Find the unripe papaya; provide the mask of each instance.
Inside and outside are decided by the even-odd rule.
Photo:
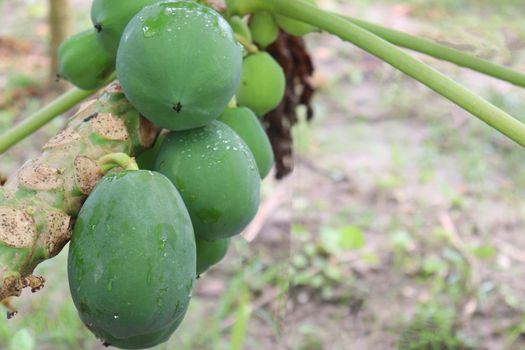
[[[160,134],[155,142],[154,146],[146,150],[136,157],[136,161],[140,169],[147,170],[154,170],[156,158],[160,150],[163,141],[164,141],[166,134]]]
[[[252,33],[253,41],[259,45],[260,47],[265,48],[271,44],[276,41],[279,33],[279,28],[272,13],[268,11],[263,11],[257,12],[252,16],[250,23],[250,29]]]
[[[189,215],[177,190],[165,176],[149,171],[128,171],[107,175],[95,188],[84,204],[75,223],[68,259],[68,275],[71,294],[81,319],[92,332],[105,342],[124,348],[138,348],[145,344],[151,346],[166,339],[174,330],[174,325],[184,316],[191,297],[196,268],[196,249],[194,235]]]
[[[92,30],[87,30],[76,34],[67,39],[60,45],[58,50],[59,68],[58,77],[67,80],[79,88],[87,90],[95,89],[101,87],[114,69],[114,60],[98,45],[95,32]]]
[[[247,144],[251,151],[257,164],[260,176],[263,180],[268,175],[274,163],[274,155],[271,143],[258,118],[250,109],[243,107],[227,109],[219,118],[219,121],[223,122],[234,130],[243,140]]]
[[[113,57],[116,57],[117,50],[124,30],[129,21],[144,7],[159,1],[157,0],[93,0],[91,11],[91,20],[97,32],[97,40],[104,50]]]
[[[214,240],[228,238],[240,233],[254,217],[258,209],[259,199],[260,179],[256,163],[248,147],[232,129],[220,121],[214,121],[204,127],[180,132],[170,132],[164,141],[157,159],[155,169],[168,177],[175,185],[181,194],[190,214],[197,240]]]
[[[245,58],[243,66],[241,82],[237,91],[237,101],[239,105],[247,107],[261,117],[278,106],[284,96],[286,82],[283,70],[271,55],[265,52],[254,54]]]
[[[302,36],[306,34],[310,33],[316,30],[315,27],[297,20],[284,16],[280,15],[276,15],[276,20],[278,24],[283,30],[292,35],[297,36]],[[316,6],[316,0],[302,0],[312,5]]]
[[[189,1],[182,0],[162,2],[146,7],[129,22],[121,41],[117,56],[117,74],[128,100],[149,120],[166,129],[179,131],[202,126],[217,118],[231,100],[239,83],[242,69],[242,48],[236,41],[231,27],[221,15],[211,8]]]
[[[237,16],[234,16],[230,18],[229,22],[234,32],[235,33],[243,37],[249,41],[250,42],[252,42],[252,34],[248,25],[241,17]]]
[[[225,256],[228,250],[230,242],[230,239],[221,239],[213,241],[196,240],[197,264],[197,276],[207,271],[211,267],[219,263]]]

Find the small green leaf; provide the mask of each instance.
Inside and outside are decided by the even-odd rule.
[[[8,75],[7,88],[11,90],[14,89],[22,89],[30,87],[36,84],[35,80],[30,76],[22,73],[15,72]]]
[[[354,250],[361,249],[365,244],[365,239],[363,231],[356,226],[349,225],[347,226],[343,226],[337,229],[331,228],[324,228],[320,234],[320,243],[323,250],[332,255],[337,255],[346,250]]]
[[[380,258],[376,254],[370,253],[363,254],[363,256],[362,257],[364,261],[370,265],[376,265],[380,263]]]
[[[396,230],[391,236],[391,241],[394,246],[396,249],[400,249],[405,251],[413,244],[413,240],[412,238],[407,231],[403,230]]]
[[[307,267],[308,265],[308,259],[302,254],[297,254],[292,257],[292,262],[293,266],[299,269],[303,269]]]
[[[293,235],[303,236],[304,235],[308,235],[309,232],[307,228],[301,225],[297,224],[293,224],[291,227],[291,231]]]
[[[422,269],[425,274],[428,275],[436,274],[444,270],[446,270],[446,264],[439,258],[435,256],[430,256],[426,258],[425,259],[422,265]]]
[[[321,288],[324,284],[325,286],[325,279],[320,275],[316,275],[311,279],[310,284],[311,287],[316,289]]]
[[[32,350],[36,349],[36,344],[34,339],[30,332],[25,328],[23,328],[16,332],[9,343],[8,350]]]
[[[340,239],[341,247],[345,249],[352,249],[357,250],[363,248],[365,245],[365,237],[363,231],[359,228],[355,226],[344,226],[340,228]]]
[[[333,228],[323,228],[320,233],[320,244],[323,250],[332,255],[337,255],[341,251],[340,240],[341,240],[339,231]]]
[[[340,281],[343,279],[343,275],[342,274],[341,269],[334,265],[329,265],[325,268],[324,272],[327,278],[331,279],[331,280],[339,282]]]
[[[304,252],[308,255],[306,256],[312,257],[316,255],[317,255],[317,248],[315,244],[313,243],[309,243],[305,245],[304,250]]]
[[[493,257],[496,256],[497,252],[496,248],[494,246],[490,246],[484,245],[486,246],[480,246],[473,249],[472,250],[472,254],[481,259],[488,259]]]

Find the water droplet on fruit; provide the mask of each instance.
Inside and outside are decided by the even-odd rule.
[[[151,26],[145,24],[144,26],[143,24],[142,30],[145,38],[150,38],[156,35],[157,33],[157,31],[153,28]]]
[[[168,239],[164,237],[160,239],[160,243],[159,247],[161,250],[165,250]]]
[[[114,314],[116,315],[113,315],[114,320],[115,319],[119,319],[119,315],[118,314]]]

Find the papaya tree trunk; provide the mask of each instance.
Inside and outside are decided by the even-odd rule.
[[[70,6],[69,0],[49,0],[49,15],[50,39],[49,48],[51,61],[50,66],[50,78],[54,81],[58,73],[58,48],[61,42],[65,40],[69,36],[71,27]]]
[[[88,102],[81,106],[79,111],[70,119],[65,128],[45,144],[39,157],[27,162],[0,189],[0,301],[11,296],[19,296],[23,288],[29,287],[34,291],[43,286],[44,278],[31,275],[33,270],[41,262],[58,254],[70,238],[73,223],[85,199],[103,175],[104,171],[97,161],[109,153],[123,153],[133,156],[152,145],[158,133],[158,128],[143,118],[125,98],[119,85],[115,83],[110,85],[99,99]]]

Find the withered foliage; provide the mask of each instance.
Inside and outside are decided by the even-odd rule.
[[[266,49],[279,63],[283,68],[286,78],[286,86],[285,97],[278,107],[264,116],[264,123],[272,144],[276,160],[276,179],[282,179],[293,171],[294,165],[293,141],[291,132],[292,128],[298,121],[297,110],[298,106],[305,106],[307,120],[312,120],[314,113],[312,101],[315,91],[311,81],[315,69],[310,55],[302,38],[293,36],[281,31],[276,42]]]

